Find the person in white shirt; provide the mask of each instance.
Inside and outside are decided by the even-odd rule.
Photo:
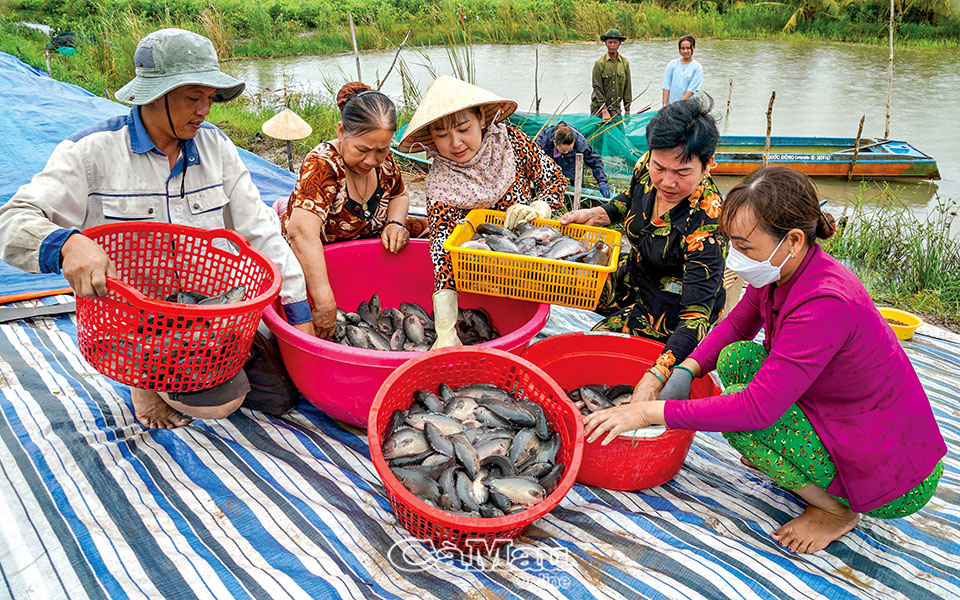
[[[136,77],[115,93],[118,99],[133,106],[129,113],[102,121],[69,137],[56,147],[44,169],[0,208],[0,259],[29,273],[62,273],[78,297],[107,296],[107,275],[114,275],[114,266],[102,248],[81,231],[108,223],[144,221],[164,222],[207,229],[228,228],[240,234],[277,265],[283,277],[280,298],[288,323],[306,333],[314,334],[314,321],[300,264],[281,234],[277,215],[264,203],[233,143],[216,127],[204,121],[213,102],[226,102],[240,96],[245,84],[220,71],[215,50],[208,38],[180,29],[163,29],[149,34],[139,42],[135,53]],[[191,418],[217,419],[226,417],[242,406],[278,415],[293,409],[300,397],[278,372],[283,364],[269,357],[271,348],[255,339],[254,352],[240,371],[225,382],[202,391],[166,394],[151,390],[130,388],[135,418],[147,428],[174,428],[188,424]]]
[[[680,58],[672,60],[666,67],[662,86],[662,106],[692,97],[698,91],[703,80],[703,69],[699,62],[693,59],[696,42],[692,35],[684,35],[679,41]]]

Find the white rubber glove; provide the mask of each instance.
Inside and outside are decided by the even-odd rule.
[[[445,289],[434,292],[433,297],[433,312],[434,322],[437,338],[431,349],[435,349],[461,345],[456,332],[456,326],[458,314],[458,292],[451,289]]]
[[[505,227],[512,230],[521,223],[526,223],[538,218],[549,218],[551,215],[551,208],[547,203],[541,200],[537,200],[528,205],[520,204],[516,204],[507,208],[505,216]]]

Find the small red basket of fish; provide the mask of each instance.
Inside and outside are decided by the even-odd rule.
[[[583,447],[582,417],[560,388],[541,368],[508,352],[480,347],[457,347],[433,351],[406,362],[386,379],[373,401],[367,426],[371,457],[396,518],[413,536],[429,543],[437,550],[457,550],[469,553],[485,553],[517,539],[529,525],[555,508],[572,488],[581,463]],[[455,508],[450,506],[450,496],[459,493]]]
[[[83,233],[101,246],[115,266],[117,278],[107,277],[107,296],[95,298],[77,298],[78,345],[85,359],[103,375],[130,386],[164,392],[191,392],[218,385],[237,373],[247,358],[263,309],[278,296],[281,280],[278,268],[237,233],[227,229],[207,230],[171,224],[150,222],[111,224],[90,228]]]

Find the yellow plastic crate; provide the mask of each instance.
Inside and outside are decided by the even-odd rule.
[[[498,296],[592,310],[596,308],[606,279],[617,267],[620,250],[621,233],[610,229],[574,224],[563,226],[557,220],[535,219],[531,225],[551,227],[579,241],[588,240],[592,242],[603,241],[613,249],[607,266],[586,264],[477,249],[466,249],[458,247],[474,236],[476,227],[484,223],[503,225],[505,212],[478,209],[469,211],[464,223],[458,224],[443,246],[451,254],[454,277],[459,291]]]

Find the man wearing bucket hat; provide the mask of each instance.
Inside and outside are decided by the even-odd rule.
[[[56,147],[45,168],[0,208],[0,255],[7,263],[31,273],[62,273],[77,295],[89,297],[107,295],[106,276],[114,270],[104,250],[80,231],[98,225],[128,221],[158,221],[210,229],[227,227],[236,231],[277,264],[283,277],[281,298],[288,321],[303,332],[314,333],[302,269],[281,235],[277,216],[262,201],[233,143],[217,128],[204,122],[212,102],[226,102],[240,95],[245,84],[220,71],[215,50],[209,40],[191,31],[164,28],[142,38],[135,51],[136,77],[116,93],[117,99],[134,106],[128,113],[101,122],[76,133]],[[189,393],[164,395],[148,390],[130,389],[136,419],[149,428],[173,428],[187,424],[190,418],[224,418],[242,405],[275,414],[291,411],[298,399],[272,346],[258,335],[251,358],[236,376],[215,388]]]
[[[626,39],[616,28],[612,28],[599,38],[605,43],[608,51],[594,63],[592,79],[591,113],[608,121],[620,116],[622,104],[624,114],[629,115],[632,98],[631,74],[628,60],[619,54],[620,45]]]
[[[440,76],[429,87],[408,126],[399,146],[401,152],[425,150],[433,160],[425,182],[429,230],[431,237],[430,252],[434,265],[436,290],[433,296],[434,316],[437,338],[433,348],[460,345],[456,327],[458,300],[450,254],[443,249],[444,242],[472,208],[505,211],[505,226],[509,228],[536,218],[546,218],[561,207],[567,183],[558,165],[544,154],[541,148],[518,128],[500,123],[516,110],[518,103],[500,97],[486,90],[449,76]]]

